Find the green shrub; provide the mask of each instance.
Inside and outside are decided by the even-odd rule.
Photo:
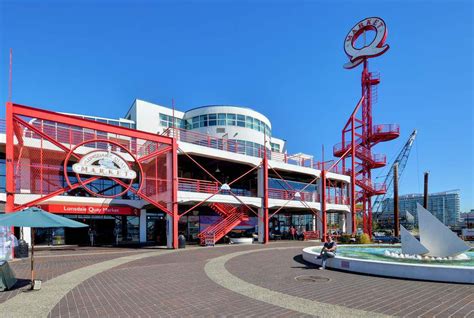
[[[342,234],[339,238],[339,242],[342,244],[349,244],[350,242],[351,235],[349,234]]]
[[[371,240],[368,234],[364,233],[365,234],[358,235],[357,238],[357,243],[360,244],[370,244],[371,242]]]

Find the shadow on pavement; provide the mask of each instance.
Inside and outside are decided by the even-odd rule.
[[[300,254],[293,257],[293,259],[294,261],[303,265],[305,266],[294,266],[290,268],[310,269],[315,269],[320,267],[316,265],[308,262],[303,259],[302,254]]]

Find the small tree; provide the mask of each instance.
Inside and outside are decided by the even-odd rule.
[[[368,234],[364,233],[360,235],[357,238],[357,243],[362,244],[370,244],[371,242],[371,240]]]

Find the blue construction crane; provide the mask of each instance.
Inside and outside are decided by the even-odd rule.
[[[417,134],[416,128],[411,134],[405,144],[396,158],[392,164],[390,169],[387,175],[385,176],[384,183],[387,187],[387,191],[383,194],[376,197],[373,205],[373,211],[377,213],[375,213],[377,221],[383,212],[381,211],[382,203],[386,197],[390,197],[393,192],[393,172],[395,164],[398,164],[398,178],[400,178],[404,170],[414,142]]]

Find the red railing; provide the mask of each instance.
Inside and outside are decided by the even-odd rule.
[[[29,121],[29,124],[50,136],[67,147],[72,148],[76,145],[83,142],[94,139],[106,139],[117,143],[123,146],[133,154],[139,156],[144,156],[158,150],[158,146],[156,142],[139,141],[135,138],[122,136],[117,134],[94,130],[84,129],[79,127],[63,125],[41,120],[35,119]],[[41,139],[41,136],[31,130],[23,128],[23,138]],[[97,149],[107,149],[107,144],[99,142],[91,143],[85,146]],[[5,119],[0,119],[0,133],[6,133],[6,123]],[[120,150],[120,147],[115,150]]]
[[[179,178],[178,181],[178,190],[181,191],[191,192],[206,193],[214,193],[218,191],[218,184],[217,182],[202,180],[191,179],[185,178]]]
[[[356,152],[357,156],[364,160],[380,165],[382,165],[386,164],[386,155],[384,154],[372,154],[369,150],[362,146],[357,146],[356,148]],[[348,141],[343,147],[342,143],[337,144],[333,147],[333,151],[335,155],[337,154],[341,154],[346,151],[351,147],[351,141]],[[360,139],[357,141],[360,142]]]
[[[372,131],[373,134],[379,134],[396,133],[400,134],[400,129],[399,124],[379,124],[373,126]]]
[[[178,190],[181,191],[191,192],[206,193],[215,193],[218,191],[219,187],[218,183],[214,181],[200,180],[196,179],[182,178],[178,178]],[[232,188],[232,193],[239,196],[245,196],[252,197],[257,196],[255,192],[249,190],[237,188]],[[230,194],[230,191],[226,190],[221,190],[218,194]]]
[[[178,128],[169,128],[163,132],[162,135],[176,138],[181,141],[198,145],[230,152],[258,157],[263,157],[263,146],[251,146],[239,140],[213,137],[208,135],[189,130]]]
[[[82,142],[93,139],[105,139],[114,141],[119,143],[131,151],[135,155],[143,156],[156,151],[156,144],[150,143],[137,144],[137,140],[133,138],[126,138],[109,133],[100,131],[93,131],[85,130],[79,127],[64,127],[47,123],[40,120],[35,120],[31,124],[46,132],[51,136],[55,136],[55,139],[64,144],[70,148]],[[264,153],[263,146],[246,144],[242,141],[230,139],[213,137],[200,133],[184,129],[176,128],[168,128],[162,135],[176,138],[181,141],[221,150],[246,155],[262,158]],[[301,154],[291,154],[268,151],[268,156],[270,160],[281,162],[294,165],[322,170],[322,163],[316,161],[312,158]],[[40,139],[40,136],[32,131],[25,130],[23,135],[27,138]],[[6,129],[5,119],[0,119],[0,133],[5,133]],[[330,171],[336,173],[343,174],[344,172],[340,166],[336,166]],[[97,149],[105,149],[106,145],[102,143],[96,143],[93,147]],[[325,165],[326,170],[333,163]]]
[[[356,182],[357,184],[363,188],[364,188],[370,192],[379,193],[385,193],[386,191],[386,184],[380,183],[373,183],[371,179],[365,178],[361,178],[363,179],[357,179]]]
[[[319,202],[319,196],[317,192],[299,192],[300,196],[300,197],[295,196],[295,195],[297,191],[280,189],[270,188],[268,189],[269,197],[269,198],[276,199],[288,200],[293,199],[291,200],[299,201],[301,200],[307,202]]]
[[[342,162],[340,161],[337,165],[333,166],[333,164],[336,162],[333,160],[327,160],[329,161],[320,162],[316,162],[313,166],[314,169],[321,170],[325,170],[329,172],[340,174],[345,174],[348,172],[344,170],[342,166]]]
[[[350,200],[348,196],[342,195],[327,194],[326,196],[327,202],[333,204],[348,205],[350,204]]]

